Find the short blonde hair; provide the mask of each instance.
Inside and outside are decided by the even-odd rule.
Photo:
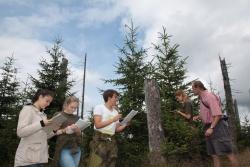
[[[65,109],[69,104],[73,102],[77,102],[79,105],[79,101],[80,102],[78,98],[74,96],[70,96],[66,98],[63,105],[63,109]]]
[[[175,93],[176,96],[182,96],[180,95],[184,96],[187,94],[182,90],[177,90]]]
[[[183,90],[178,90],[175,92],[175,96],[182,96],[184,98],[184,102],[185,101],[190,98],[188,96]]]

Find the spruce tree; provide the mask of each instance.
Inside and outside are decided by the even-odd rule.
[[[8,165],[12,163],[15,156],[15,152],[17,147],[18,141],[16,134],[17,119],[20,108],[19,104],[18,106],[19,95],[18,91],[19,87],[19,82],[18,82],[16,77],[17,73],[17,68],[14,66],[15,60],[13,56],[9,57],[8,57],[1,68],[0,85],[0,140],[0,160],[3,164],[1,165]]]
[[[184,89],[188,88],[184,85],[184,82],[186,70],[184,67],[186,58],[183,59],[178,53],[178,49],[179,45],[175,43],[172,47],[170,44],[170,37],[167,33],[165,27],[163,27],[163,32],[159,34],[160,43],[158,44],[153,44],[155,49],[156,53],[154,56],[156,57],[156,62],[154,71],[155,71],[154,75],[158,82],[161,92],[161,98],[163,102],[163,106],[162,106],[164,110],[171,110],[175,109],[176,105],[175,95],[175,91],[179,89]]]
[[[36,89],[40,89],[42,88],[49,89],[55,92],[55,96],[47,112],[49,115],[53,115],[55,111],[56,112],[60,111],[62,108],[62,106],[66,96],[71,94],[69,91],[72,86],[74,81],[70,81],[68,80],[69,78],[70,72],[68,68],[68,60],[66,59],[61,46],[62,42],[62,40],[58,39],[56,39],[54,44],[52,48],[47,50],[47,52],[50,56],[51,58],[49,61],[45,59],[42,60],[39,64],[41,68],[38,72],[38,79],[35,79],[37,78],[31,76],[31,79]]]
[[[191,128],[183,118],[175,113],[170,111],[179,109],[180,105],[175,98],[175,92],[179,89],[188,90],[187,84],[184,84],[184,80],[186,77],[186,70],[185,68],[186,58],[182,58],[178,53],[179,44],[170,45],[170,37],[167,33],[165,27],[163,27],[163,31],[159,35],[159,44],[153,44],[155,52],[155,64],[153,65],[154,69],[153,75],[156,79],[158,83],[160,91],[161,97],[161,106],[162,116],[166,138],[165,145],[163,146],[165,154],[168,156],[174,156],[179,158],[190,154],[188,154],[192,148],[191,144],[194,137],[195,137],[193,133],[191,133]]]
[[[17,80],[16,76],[17,72],[17,68],[14,67],[14,58],[13,56],[11,57],[7,57],[7,59],[3,67],[1,67],[2,72],[1,76],[0,85],[0,107],[1,109],[0,114],[1,118],[8,119],[15,115],[16,115],[16,113],[10,112],[8,109],[14,105],[12,104],[16,104],[18,100],[18,94],[17,94],[19,86],[19,82]]]
[[[131,26],[125,26],[127,31],[125,38],[124,46],[119,49],[121,55],[118,62],[115,67],[116,68],[115,72],[119,77],[116,79],[112,79],[106,80],[106,83],[111,83],[119,88],[120,96],[119,104],[121,112],[125,117],[132,109],[139,111],[139,112],[132,121],[131,126],[129,127],[120,135],[119,140],[121,142],[118,146],[119,151],[119,155],[118,166],[132,166],[139,163],[143,158],[143,157],[148,150],[147,123],[145,111],[145,107],[142,105],[145,99],[143,87],[144,83],[144,79],[148,72],[148,66],[144,63],[144,59],[146,55],[146,50],[138,47],[137,42],[137,28],[134,28],[133,23],[131,23]]]

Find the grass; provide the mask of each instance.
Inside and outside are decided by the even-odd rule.
[[[194,160],[190,161],[176,162],[175,161],[169,162],[165,165],[147,166],[150,167],[212,167],[211,159],[209,157],[208,159],[202,162],[201,160]],[[241,151],[238,155],[237,153],[237,157],[240,163],[240,167],[249,167],[250,165],[250,148],[248,148],[243,151]],[[228,159],[226,158],[228,157],[221,157],[221,167],[230,167],[230,164]]]

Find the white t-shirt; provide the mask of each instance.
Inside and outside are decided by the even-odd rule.
[[[94,109],[93,114],[94,116],[97,115],[101,116],[101,121],[105,121],[110,119],[114,117],[119,114],[118,113],[117,110],[113,109],[112,111],[107,108],[104,104],[100,105],[97,105]],[[115,134],[116,124],[120,122],[118,121],[112,123],[107,126],[97,129],[94,125],[94,129],[102,133],[106,134],[113,135]]]

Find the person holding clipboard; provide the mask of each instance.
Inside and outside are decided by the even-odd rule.
[[[115,167],[115,166],[117,155],[118,150],[117,145],[115,138],[115,133],[123,131],[126,127],[127,126],[126,124],[122,125],[120,124],[119,120],[121,116],[115,108],[116,108],[118,100],[118,92],[114,90],[110,89],[109,89],[103,92],[103,94],[104,104],[98,105],[94,108],[93,114],[94,120],[94,128],[95,132],[94,133],[93,139],[90,143],[90,151],[91,149],[90,156],[88,166],[89,167]]]
[[[55,167],[59,166],[62,167],[78,167],[79,165],[81,154],[80,146],[81,140],[81,129],[75,124],[79,119],[78,115],[73,114],[74,112],[78,107],[79,103],[79,99],[74,96],[71,96],[66,98],[63,105],[63,111],[58,114],[60,114],[66,118],[66,119],[62,124],[60,128],[56,131],[57,137],[54,159],[53,158],[52,166]]]
[[[23,166],[36,167],[42,167],[44,163],[48,163],[48,146],[47,139],[53,135],[47,133],[43,129],[51,124],[51,120],[48,120],[46,115],[42,110],[49,106],[53,99],[54,95],[52,91],[45,89],[39,89],[35,94],[32,100],[32,105],[25,105],[20,112],[18,121],[17,130],[17,134],[21,139],[16,152],[15,157],[15,162],[14,166],[17,167]]]

